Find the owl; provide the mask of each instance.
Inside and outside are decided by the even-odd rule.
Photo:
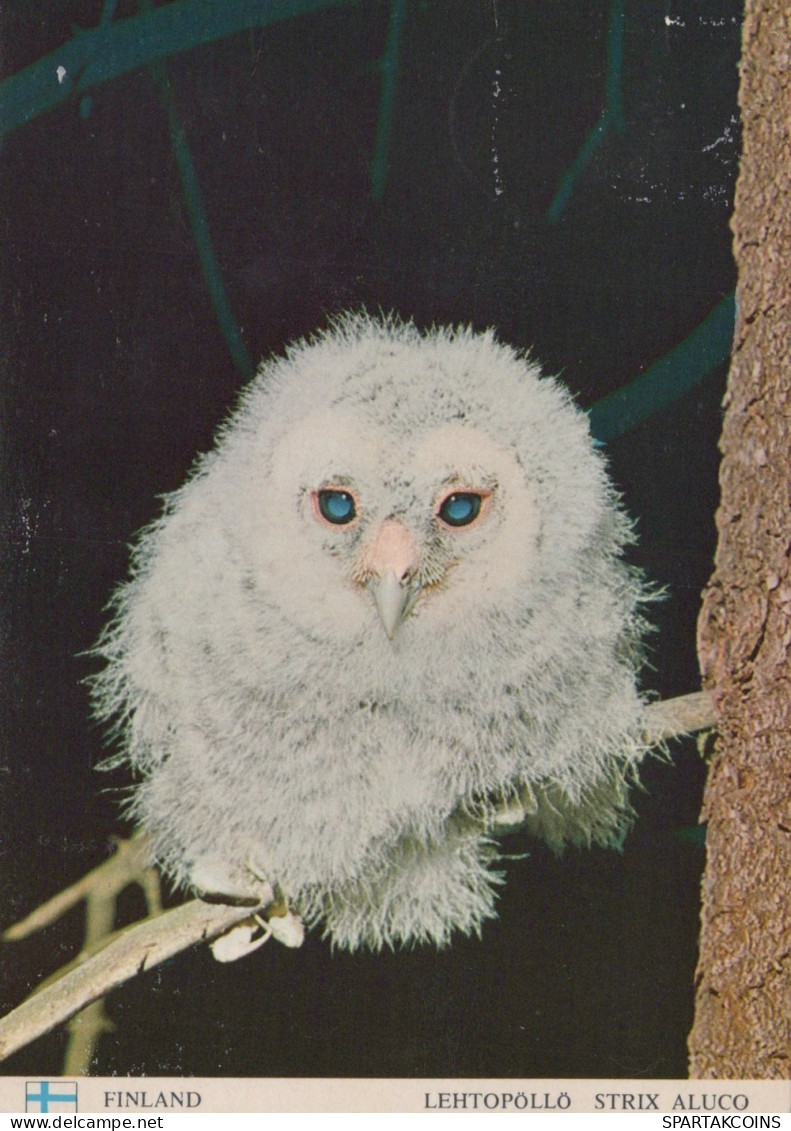
[[[454,932],[477,933],[494,912],[504,857],[496,836],[504,812],[516,807],[527,830],[553,847],[619,843],[631,818],[628,793],[644,753],[644,702],[638,689],[649,587],[622,555],[634,536],[582,413],[562,386],[492,333],[445,327],[423,332],[410,322],[358,313],[337,317],[326,331],[265,362],[183,487],[166,498],[163,513],[136,541],[130,577],[114,595],[109,622],[96,648],[104,663],[92,686],[95,714],[111,728],[116,750],[105,764],[130,767],[135,780],[128,811],[150,839],[157,862],[176,884],[210,897],[256,904],[269,883],[308,927],[318,927],[340,949],[449,942]]]

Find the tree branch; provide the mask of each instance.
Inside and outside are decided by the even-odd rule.
[[[115,933],[101,950],[71,965],[50,984],[36,992],[0,1021],[0,1060],[5,1058],[68,1018],[115,987],[201,941],[210,941],[250,916],[251,909],[192,900],[184,904]]]
[[[717,717],[711,696],[707,690],[649,704],[648,709],[648,727],[646,733],[646,740],[649,745],[660,745],[665,742],[701,731],[715,728],[717,724]]]
[[[350,3],[354,0],[269,0],[263,5],[260,0],[178,0],[150,12],[114,21],[103,20],[97,27],[79,30],[70,41],[0,83],[0,100],[3,108],[0,137],[45,112],[93,87],[151,63],[251,28],[262,27],[322,9]]]
[[[0,937],[0,941],[9,942],[19,941],[53,923],[78,903],[94,894],[115,895],[131,883],[137,883],[146,888],[147,884],[145,873],[150,867],[150,851],[145,840],[139,836],[128,840],[116,839],[114,854],[107,860],[37,908],[23,920],[7,929]]]

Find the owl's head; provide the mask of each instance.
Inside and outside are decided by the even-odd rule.
[[[593,451],[585,415],[573,406],[567,392],[526,357],[497,342],[492,332],[440,329],[422,334],[410,323],[347,314],[320,337],[293,346],[284,357],[264,364],[222,437],[209,476],[223,500],[224,523],[236,541],[251,582],[311,632],[349,638],[375,631],[396,646],[405,633],[467,626],[474,633],[477,618],[495,613],[507,621],[513,610],[541,597],[542,585],[560,586],[607,526],[610,539],[618,519],[600,457]]]

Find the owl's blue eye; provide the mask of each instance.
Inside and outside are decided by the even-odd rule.
[[[448,526],[459,527],[469,525],[477,519],[481,511],[482,497],[478,492],[457,492],[449,495],[442,502],[437,513],[439,518]]]
[[[337,489],[328,488],[318,491],[317,496],[318,507],[321,514],[329,523],[336,525],[344,525],[350,523],[356,516],[356,507],[354,497],[349,492]]]

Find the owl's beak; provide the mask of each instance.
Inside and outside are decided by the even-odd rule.
[[[413,607],[420,593],[420,585],[414,580],[419,558],[419,548],[414,536],[400,520],[391,517],[384,521],[372,542],[365,548],[362,558],[362,573],[373,596],[386,634],[392,640],[399,626]]]
[[[393,570],[388,570],[382,576],[372,579],[369,586],[374,597],[381,620],[388,638],[393,639],[398,627],[414,605],[420,590],[414,585],[400,581]]]

